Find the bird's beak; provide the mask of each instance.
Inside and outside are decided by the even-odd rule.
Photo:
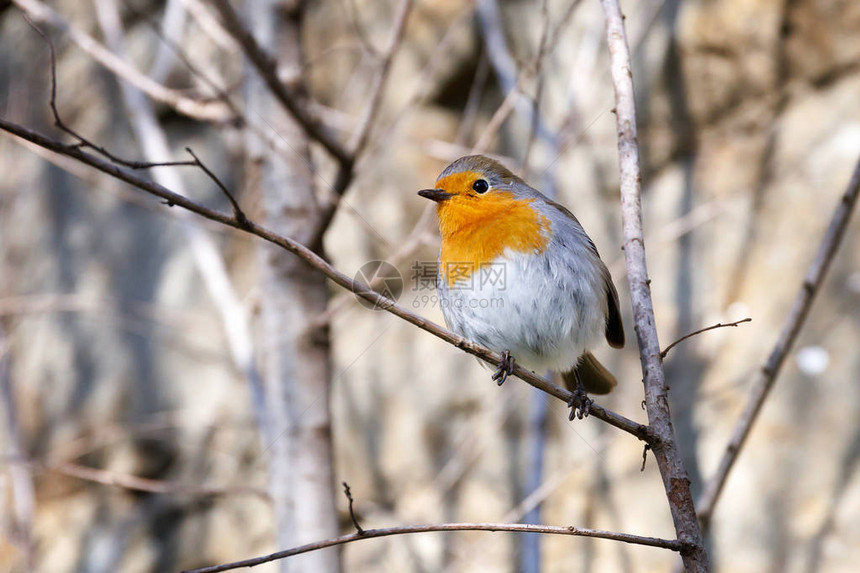
[[[418,195],[436,202],[441,202],[450,198],[454,196],[454,195],[445,191],[441,189],[425,189],[419,191]]]

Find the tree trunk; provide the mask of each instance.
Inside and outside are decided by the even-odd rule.
[[[334,489],[329,398],[331,373],[329,329],[313,326],[313,319],[327,308],[328,294],[325,277],[282,250],[266,244],[258,248],[261,312],[260,330],[265,384],[267,426],[274,435],[266,436],[270,489],[275,506],[278,548],[285,548],[335,536],[338,532]],[[246,86],[249,114],[264,118],[294,152],[286,156],[276,156],[254,135],[248,137],[247,187],[260,202],[264,224],[282,234],[304,241],[311,234],[320,215],[314,192],[312,162],[307,138],[303,131],[278,105],[249,64]],[[301,12],[295,6],[270,0],[250,0],[247,4],[247,19],[257,39],[270,53],[278,55],[279,70],[299,76],[302,59],[300,40]],[[282,561],[282,572],[340,572],[340,549],[330,549]]]

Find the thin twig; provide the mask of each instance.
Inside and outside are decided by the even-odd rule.
[[[725,324],[720,323],[697,330],[681,337],[673,342],[663,350],[660,354],[661,359],[665,359],[669,351],[674,347],[680,343],[699,334],[712,330],[725,327],[736,327],[740,324],[744,323],[751,322],[752,318],[748,318]]]
[[[36,471],[59,474],[81,480],[132,491],[161,494],[182,495],[187,495],[199,497],[219,497],[227,495],[248,495],[268,499],[268,494],[264,491],[257,488],[243,486],[227,487],[215,487],[146,478],[95,468],[73,463],[51,464],[11,457],[0,460],[0,463],[26,467]]]
[[[194,159],[194,163],[202,169],[226,196],[231,204],[235,218],[240,225],[244,227],[247,223],[248,219],[244,212],[239,205],[233,194],[228,189],[216,175],[204,164],[200,160],[190,147],[184,148]]]
[[[546,78],[542,72],[546,50],[550,24],[548,0],[543,0],[541,4],[541,32],[537,51],[532,64],[537,83],[534,99],[532,106],[533,111],[528,134],[521,164],[524,172],[528,173],[531,155],[534,145],[539,123],[541,119],[541,107]]]
[[[146,14],[141,12],[132,4],[128,3],[124,7],[136,18],[142,20],[159,40],[165,49],[169,50],[188,70],[192,75],[200,80],[210,88],[217,98],[224,102],[237,117],[235,118],[245,123],[246,119],[242,111],[231,99],[227,91],[195,64],[179,43],[170,38],[152,18]]]
[[[304,102],[300,102],[298,97],[290,91],[278,76],[276,60],[261,46],[242,22],[228,0],[212,0],[211,4],[215,7],[224,22],[224,26],[241,46],[245,55],[254,66],[273,95],[302,127],[309,137],[321,144],[341,165],[350,164],[355,160],[349,152],[308,109]]]
[[[475,0],[468,0],[462,3],[461,10],[448,27],[443,35],[435,44],[435,48],[420,72],[409,97],[386,127],[384,131],[372,140],[369,145],[370,149],[365,154],[366,169],[370,169],[376,163],[370,159],[378,159],[379,156],[390,152],[391,142],[410,113],[414,111],[418,103],[427,98],[431,92],[430,85],[436,72],[442,65],[450,47],[456,44],[457,33],[460,28],[468,25],[473,13]],[[359,165],[359,177],[363,168]]]
[[[690,489],[690,484],[674,434],[670,411],[647,269],[641,207],[641,177],[636,126],[636,115],[631,62],[622,13],[617,0],[601,0],[605,18],[615,97],[619,156],[621,203],[625,256],[645,390],[645,401],[651,429],[658,439],[650,443],[662,478],[678,538],[689,542],[689,547],[681,553],[687,573],[705,573],[709,571],[709,564]]]
[[[56,104],[57,92],[56,61],[54,45],[48,36],[25,14],[24,19],[45,41],[49,47],[50,59],[51,86],[49,103],[56,127],[78,140],[78,147],[87,147],[92,149],[115,163],[137,170],[148,169],[156,167],[164,167],[193,166],[198,164],[193,161],[142,162],[124,159],[114,155],[103,147],[95,144],[82,136],[77,132],[66,125],[62,120]]]
[[[37,22],[43,22],[66,33],[71,40],[103,66],[145,93],[151,98],[172,108],[182,115],[201,121],[221,123],[233,120],[235,115],[220,101],[203,101],[187,97],[178,91],[159,84],[124,60],[113,53],[105,46],[90,36],[71,25],[56,12],[38,0],[12,0],[19,8]]]
[[[379,308],[389,312],[480,359],[495,366],[501,359],[499,354],[459,336],[412,312],[338,271],[312,250],[290,238],[285,237],[249,220],[246,225],[240,224],[234,216],[224,214],[195,202],[156,183],[142,178],[129,171],[82,150],[74,145],[68,145],[39,133],[0,118],[0,129],[49,150],[75,159],[174,205],[186,209],[203,217],[257,236],[294,254],[344,288],[367,300]],[[590,412],[592,416],[631,434],[644,441],[652,441],[649,428],[593,403]],[[540,377],[516,364],[513,374],[529,384],[567,403],[573,396],[571,392]]]
[[[460,117],[458,129],[453,142],[459,145],[463,145],[467,137],[472,131],[476,119],[487,82],[489,67],[489,60],[483,47],[482,47],[479,54],[477,67],[475,71],[464,108]]]
[[[309,244],[314,245],[318,244],[333,221],[339,202],[339,198],[343,195],[355,176],[355,165],[364,151],[369,140],[369,136],[380,107],[394,57],[397,53],[402,42],[407,21],[414,5],[414,0],[402,0],[396,13],[389,41],[372,86],[369,98],[356,130],[353,135],[350,144],[350,161],[341,163],[332,189],[333,193],[331,201],[324,209]]]
[[[144,162],[123,159],[109,152],[106,148],[96,145],[69,127],[63,122],[56,105],[57,85],[55,48],[49,37],[24,14],[24,19],[46,42],[49,48],[50,56],[51,87],[49,104],[53,115],[55,126],[78,140],[78,147],[87,147],[92,149],[115,163],[137,170],[159,167],[170,167],[193,166],[199,167],[221,190],[227,197],[231,204],[237,221],[241,224],[247,223],[247,218],[232,194],[220,180],[197,156],[189,146],[184,149],[193,157],[193,161]]]
[[[317,542],[255,558],[186,571],[182,573],[216,573],[246,567],[250,567],[300,554],[361,540],[388,536],[430,532],[475,531],[536,533],[598,538],[619,541],[639,545],[662,548],[674,551],[683,551],[686,544],[680,541],[593,529],[578,528],[571,526],[552,526],[525,524],[484,523],[444,523],[444,524],[409,526],[364,530],[363,534],[355,533],[336,538]]]
[[[521,77],[509,91],[484,128],[473,147],[473,153],[481,153],[487,150],[497,135],[502,125],[515,109],[517,100],[521,96],[520,87]]]
[[[414,5],[414,0],[402,0],[396,12],[390,38],[386,49],[370,91],[370,95],[360,121],[358,129],[354,133],[351,144],[351,152],[354,158],[359,156],[365,147],[372,126],[380,107],[384,90],[394,57],[397,53],[402,42],[407,21]]]
[[[503,21],[500,8],[497,0],[478,0],[476,4],[476,14],[488,56],[502,90],[514,99],[513,105],[523,114],[526,125],[531,126],[535,113],[533,101],[522,92],[523,76],[533,76],[533,70],[520,71],[508,45],[503,27]],[[554,143],[555,135],[543,122],[542,118],[538,117],[536,130],[539,136],[550,143]]]
[[[737,423],[714,476],[708,481],[697,507],[703,530],[708,529],[714,510],[729,474],[741,451],[765,400],[773,387],[783,363],[794,344],[838,248],[844,236],[860,190],[860,161],[858,161],[849,183],[835,211],[816,254],[809,268],[775,345],[753,384],[748,401]]]
[[[343,481],[342,484],[344,489],[344,493],[348,501],[348,506],[350,517],[358,535],[364,535],[365,531],[360,525],[358,521],[357,517],[354,511],[354,500],[351,491],[350,487],[347,482]]]

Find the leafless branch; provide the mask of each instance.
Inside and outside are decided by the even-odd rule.
[[[187,97],[178,91],[164,86],[156,82],[113,53],[105,46],[90,36],[70,24],[56,12],[38,0],[14,0],[15,4],[36,22],[45,23],[66,33],[72,41],[104,67],[142,91],[154,100],[169,106],[182,115],[202,121],[221,123],[231,121],[235,116],[222,101],[203,101]]]
[[[506,41],[500,9],[497,0],[477,0],[476,5],[476,13],[481,29],[489,59],[504,92],[514,98],[513,104],[524,117],[526,125],[531,125],[535,121],[537,134],[542,138],[548,140],[552,140],[556,137],[549,128],[545,125],[540,117],[534,118],[536,114],[532,100],[522,92],[522,80],[524,75],[533,76],[533,70],[527,70],[520,74],[515,60]]]
[[[133,475],[123,474],[73,463],[50,464],[13,458],[8,458],[1,461],[9,464],[26,467],[36,471],[54,473],[82,480],[133,491],[161,494],[188,495],[199,497],[218,497],[228,495],[249,495],[268,500],[268,494],[264,491],[257,488],[241,486],[229,487],[215,487],[138,477]]]
[[[365,157],[376,156],[386,152],[392,136],[399,128],[405,119],[428,94],[428,86],[447,55],[450,47],[456,44],[457,32],[460,27],[467,26],[473,14],[475,0],[467,0],[456,17],[449,25],[445,33],[439,40],[428,61],[421,71],[410,96],[402,107],[380,135],[374,138],[368,146],[373,148],[365,153]],[[369,166],[373,162],[366,161]]]
[[[520,88],[520,81],[519,79],[509,91],[481,133],[473,147],[474,152],[483,152],[487,150],[503,124],[514,110],[517,102],[521,95]]]
[[[245,225],[248,220],[244,212],[233,195],[215,174],[207,167],[200,160],[190,147],[185,147],[186,151],[194,158],[194,163],[215,183],[227,198],[231,204],[233,211],[234,217],[240,225]]]
[[[667,392],[648,276],[644,244],[640,190],[641,180],[636,123],[636,115],[630,54],[622,15],[618,0],[601,0],[604,12],[615,96],[618,139],[622,217],[625,255],[645,389],[645,401],[651,429],[656,439],[650,442],[661,474],[678,538],[689,542],[688,548],[681,553],[687,573],[709,571],[709,565],[690,490],[690,483],[675,438],[669,409]]]
[[[220,316],[227,344],[233,364],[249,385],[251,396],[255,404],[263,403],[262,392],[263,381],[254,361],[254,346],[246,310],[233,289],[223,258],[209,236],[200,228],[185,223],[183,229],[204,285]],[[127,84],[120,82],[122,97],[135,137],[144,156],[151,160],[169,155],[170,151],[167,137],[150,102],[141,91]],[[124,35],[118,7],[115,0],[96,0],[96,15],[108,46],[113,52],[121,57],[125,54]],[[158,183],[171,187],[182,195],[186,194],[184,182],[177,172],[161,170],[154,174],[154,178]],[[186,163],[198,167],[223,191],[227,190],[214,174],[189,150],[195,161]],[[227,192],[227,196],[233,206],[235,220],[241,224],[246,220],[242,211],[231,194]],[[259,415],[257,423],[262,429],[269,422]],[[56,91],[56,82],[52,86]]]
[[[703,530],[707,530],[715,507],[731,470],[739,455],[764,403],[775,383],[783,362],[793,346],[813,303],[836,252],[844,236],[854,207],[860,193],[860,161],[858,161],[849,183],[835,211],[816,254],[809,268],[775,345],[753,384],[748,401],[737,423],[714,476],[708,482],[697,507]]]
[[[376,59],[380,57],[379,52],[368,37],[366,32],[358,17],[358,8],[355,4],[355,0],[347,0],[344,2],[350,23],[363,49]]]
[[[238,49],[238,45],[233,37],[226,31],[217,18],[209,9],[205,4],[205,0],[182,0],[185,7],[202,32],[215,44],[225,50]]]
[[[390,38],[372,86],[368,100],[357,129],[354,134],[351,143],[351,150],[354,157],[360,155],[367,142],[370,131],[379,109],[392,62],[401,44],[408,19],[414,5],[414,0],[402,0],[396,12]]]
[[[56,59],[54,45],[48,36],[25,14],[24,18],[27,22],[45,41],[49,47],[50,61],[51,86],[49,103],[56,127],[78,140],[77,146],[92,149],[113,162],[136,170],[170,166],[174,167],[181,166],[193,166],[200,162],[190,161],[178,161],[144,162],[123,159],[111,153],[105,148],[95,144],[67,126],[61,118],[56,104],[57,92]]]
[[[344,489],[344,494],[348,501],[348,506],[350,517],[354,526],[358,535],[363,535],[366,531],[361,527],[359,523],[356,515],[354,511],[354,500],[351,491],[350,487],[345,480],[342,484]]]
[[[444,524],[409,526],[365,530],[361,533],[353,533],[336,538],[309,544],[260,557],[186,571],[182,573],[216,573],[246,567],[250,567],[308,552],[365,539],[426,532],[475,531],[535,533],[598,538],[667,549],[674,551],[684,551],[685,544],[676,540],[670,540],[594,529],[526,524],[480,523],[444,523]]]
[[[531,153],[533,149],[538,129],[539,122],[541,118],[541,108],[545,83],[545,77],[542,71],[545,56],[547,49],[547,45],[550,23],[548,4],[548,0],[543,0],[541,4],[541,32],[537,50],[532,63],[537,82],[533,104],[533,111],[532,120],[530,124],[525,150],[523,154],[522,166],[525,171],[529,169]]]
[[[309,137],[321,144],[338,162],[341,166],[353,163],[353,156],[310,111],[302,101],[279,79],[276,60],[259,44],[227,0],[210,0],[223,20],[226,28],[241,46],[245,55],[254,66],[273,95],[302,127]]]
[[[660,352],[661,359],[665,359],[669,351],[674,347],[680,343],[699,334],[712,330],[725,327],[736,327],[740,324],[744,323],[751,322],[753,318],[748,318],[725,324],[720,323],[694,331],[674,341],[670,345]]]
[[[367,103],[356,130],[353,134],[350,144],[350,161],[341,163],[333,188],[333,197],[322,213],[313,237],[308,244],[314,245],[318,243],[332,222],[338,206],[340,196],[344,193],[354,177],[355,164],[365,149],[372,127],[380,106],[393,59],[401,44],[407,20],[414,4],[414,0],[402,0],[396,12],[390,38],[372,86]]]
[[[181,207],[206,218],[251,234],[289,251],[328,277],[337,284],[374,304],[376,308],[383,309],[401,318],[468,353],[495,366],[500,362],[500,355],[453,333],[430,321],[406,309],[338,271],[312,250],[290,238],[278,234],[250,220],[244,226],[233,216],[226,215],[197,203],[154,182],[146,180],[123,168],[84,151],[74,145],[68,145],[16,124],[0,117],[0,129],[59,154],[68,156],[164,200],[168,204]],[[644,441],[651,441],[652,437],[647,427],[593,403],[591,410],[592,416],[631,434]],[[517,365],[512,373],[529,384],[567,403],[572,398],[572,393],[552,383]]]

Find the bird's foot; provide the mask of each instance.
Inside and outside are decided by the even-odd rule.
[[[492,378],[500,387],[513,372],[515,364],[515,361],[508,350],[502,351],[502,358],[495,373],[493,374]]]
[[[568,403],[570,410],[569,419],[571,422],[574,418],[581,419],[588,416],[590,411],[590,407],[593,401],[589,398],[578,374],[575,371],[576,384],[571,397]]]

